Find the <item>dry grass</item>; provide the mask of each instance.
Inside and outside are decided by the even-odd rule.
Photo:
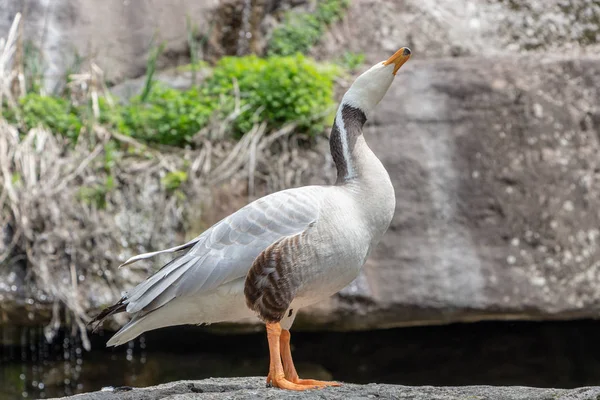
[[[302,140],[291,125],[275,132],[266,132],[265,124],[256,126],[238,141],[223,138],[234,116],[203,130],[196,135],[194,149],[169,149],[160,151],[97,125],[81,134],[76,145],[40,127],[20,136],[16,128],[0,120],[0,229],[8,227],[11,234],[0,257],[0,268],[8,268],[16,263],[25,267],[29,284],[47,295],[49,308],[53,303],[53,319],[46,331],[49,340],[65,321],[61,319],[61,310],[65,308],[73,329],[79,331],[85,347],[89,347],[85,325],[92,312],[117,300],[123,290],[145,278],[152,266],[142,264],[142,269],[115,269],[119,264],[135,253],[168,247],[183,241],[185,235],[198,234],[199,221],[204,220],[203,209],[211,204],[210,194],[213,188],[233,182],[243,182],[249,199],[262,194],[305,183],[308,176],[315,176],[315,168],[323,165],[323,155],[299,145]],[[13,61],[19,20],[18,16],[8,39],[0,48],[0,93],[10,105],[17,102],[13,84],[21,79]],[[91,63],[88,70],[73,77],[73,91],[97,104],[98,96],[106,94],[100,69]],[[114,183],[104,192],[102,205],[81,198],[82,188],[103,188],[109,175]],[[188,179],[176,190],[167,190],[160,181],[165,175],[175,171],[185,171]],[[115,158],[114,164],[107,168],[107,155]],[[117,152],[106,143],[118,142]]]
[[[21,19],[21,15],[19,12],[15,17],[8,34],[7,38],[0,38],[0,115],[2,115],[2,107],[5,102],[10,107],[16,108],[16,103],[14,94],[15,82],[18,82],[17,89],[22,90],[21,93],[24,93],[25,84],[24,80],[24,76],[21,69],[15,66],[17,63],[13,63],[16,54],[19,48],[18,43],[18,36]]]

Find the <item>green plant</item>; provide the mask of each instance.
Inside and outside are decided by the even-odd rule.
[[[11,175],[11,181],[12,185],[16,186],[20,186],[22,182],[22,178],[20,174],[16,172]]]
[[[152,91],[152,87],[154,83],[154,76],[156,69],[157,62],[158,58],[163,51],[165,47],[164,42],[161,45],[155,48],[150,51],[150,55],[147,61],[146,78],[144,88],[142,93],[140,96],[141,101],[145,102]]]
[[[349,0],[323,0],[318,2],[314,13],[289,11],[285,14],[282,24],[275,29],[269,42],[267,54],[272,55],[279,55],[283,56],[292,55],[299,52],[304,53],[317,43],[329,25],[343,17],[345,10],[349,4]]]
[[[23,63],[25,78],[27,92],[41,92],[44,75],[44,68],[42,56],[40,50],[30,41],[26,41],[24,47],[24,58]]]
[[[195,86],[197,82],[197,71],[205,67],[206,63],[200,59],[200,52],[212,33],[214,27],[215,21],[211,23],[208,33],[201,35],[198,27],[192,24],[190,16],[188,14],[186,18],[187,42],[189,47],[190,63],[187,67],[192,73],[192,86]]]
[[[199,34],[199,30],[197,26],[192,25],[190,16],[189,15],[186,17],[187,39],[190,56],[190,69],[192,73],[192,86],[195,86],[197,82],[197,72],[200,67],[199,58],[199,50],[202,44],[203,40],[202,41],[198,39]]]
[[[238,107],[242,111],[233,122],[232,135],[238,137],[251,129],[254,124],[266,122],[270,128],[277,128],[294,121],[300,129],[313,134],[322,131],[333,104],[333,82],[340,69],[332,64],[320,64],[299,54],[294,56],[259,58],[255,56],[222,58],[214,67],[211,75],[205,79],[201,86],[184,91],[168,88],[155,81],[148,81],[144,93],[131,99],[127,105],[109,102],[104,96],[98,99],[100,118],[95,122],[89,103],[76,108],[67,99],[30,93],[21,98],[18,109],[6,109],[4,116],[10,122],[18,123],[25,130],[41,125],[75,140],[84,124],[91,125],[96,122],[144,142],[176,146],[184,146],[192,143],[192,137],[207,125],[212,116],[227,117]],[[106,144],[105,161],[107,173],[114,163],[112,154],[117,151],[113,143]]]
[[[342,56],[339,62],[343,67],[351,71],[353,71],[364,63],[365,59],[365,53],[357,53],[346,51]]]
[[[320,19],[324,24],[329,25],[343,18],[345,11],[350,4],[350,0],[325,0],[323,1],[319,1],[315,12],[318,19]]]
[[[103,183],[89,186],[83,186],[78,190],[77,194],[77,198],[81,201],[87,204],[94,205],[99,209],[103,209],[106,208],[107,202],[106,198],[108,193],[113,190],[115,185],[113,176],[108,175]]]
[[[139,96],[132,99],[128,105],[110,108],[106,101],[100,101],[101,115],[100,122],[111,126],[122,133],[147,142],[178,146],[189,144],[193,136],[206,125],[213,114],[217,113],[223,118],[233,112],[237,101],[244,111],[234,122],[233,134],[238,137],[250,130],[255,123],[266,121],[272,129],[294,121],[302,129],[311,133],[321,132],[325,124],[323,114],[333,106],[333,78],[340,72],[334,65],[320,65],[301,55],[291,57],[272,57],[265,59],[254,56],[222,58],[213,69],[213,74],[204,81],[202,87],[179,91],[155,83],[145,102]],[[240,94],[237,100],[234,82]]]
[[[161,180],[161,184],[169,191],[174,191],[180,188],[182,184],[186,182],[188,178],[187,172],[178,170],[171,172],[167,173]]]
[[[141,97],[134,97],[128,105],[116,108],[113,112],[118,114],[110,117],[120,132],[147,142],[177,146],[181,146],[190,143],[191,139],[202,127],[206,125],[213,111],[214,107],[207,99],[203,99],[196,88],[185,91],[180,91],[156,84],[144,102]]]
[[[312,15],[307,13],[294,13],[290,12],[285,17],[282,25],[274,30],[268,46],[268,54],[285,56],[297,53],[306,53],[319,40],[322,35],[324,30],[318,19]]]
[[[28,93],[19,100],[20,110],[20,116],[25,128],[28,130],[38,126],[44,126],[52,131],[63,135],[73,140],[76,140],[83,125],[82,121],[78,115],[78,110],[73,107],[68,100],[59,97],[49,96],[43,96],[36,93]],[[10,113],[6,115],[7,120],[17,122],[18,116],[14,113]]]
[[[99,97],[98,102],[100,113],[98,121],[101,125],[105,125],[113,127],[117,127],[121,123],[122,119],[122,111],[123,107],[120,103],[113,101],[109,102],[105,97]],[[91,111],[91,101],[88,105],[87,115],[89,119],[94,116]]]
[[[320,65],[299,54],[293,57],[272,57],[264,59],[255,56],[239,57],[226,57],[220,60],[216,66],[213,75],[206,81],[203,90],[205,95],[214,99],[219,98],[222,111],[231,112],[235,102],[233,81],[237,82],[240,94],[240,105],[249,109],[235,120],[235,133],[239,135],[250,130],[254,123],[265,121],[272,127],[278,127],[290,122],[296,122],[300,128],[313,133],[322,131],[324,124],[324,115],[333,104],[333,79],[339,71],[334,66]]]
[[[87,60],[76,51],[73,56],[73,60],[71,62],[67,67],[64,73],[64,82],[59,82],[57,86],[52,89],[54,93],[59,92],[58,94],[64,97],[69,97],[71,94],[71,90],[68,84],[72,82],[72,75],[81,71],[83,64]],[[67,83],[62,88],[61,87],[63,83]],[[63,89],[59,91],[58,89]]]
[[[104,168],[107,173],[110,173],[113,167],[117,164],[118,156],[118,144],[113,140],[109,140],[104,146]]]

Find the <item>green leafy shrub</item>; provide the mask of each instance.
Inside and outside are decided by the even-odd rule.
[[[319,20],[312,15],[307,13],[295,13],[289,12],[285,17],[282,25],[274,30],[269,44],[268,51],[268,55],[279,55],[283,56],[292,55],[296,53],[305,53],[318,42],[324,31],[323,27]]]
[[[119,107],[108,112],[117,114],[107,117],[107,122],[112,122],[118,131],[144,141],[168,145],[181,146],[189,143],[191,139],[208,121],[214,109],[212,104],[200,95],[198,89],[194,88],[187,91],[180,91],[155,84],[144,102],[140,95],[133,98],[128,105]]]
[[[325,0],[323,1],[319,1],[316,9],[315,13],[318,19],[322,21],[324,24],[329,25],[341,19],[344,15],[346,10],[349,5],[350,1],[348,0]]]
[[[265,59],[254,56],[238,57],[225,57],[218,62],[211,77],[205,82],[204,95],[214,99],[220,98],[222,112],[231,112],[235,102],[233,81],[237,81],[240,93],[240,102],[242,107],[246,106],[248,110],[238,117],[235,123],[236,135],[241,134],[250,130],[254,123],[265,121],[272,127],[278,127],[290,122],[296,122],[300,128],[315,134],[323,129],[324,115],[333,104],[333,79],[339,71],[333,66],[321,66],[299,54],[293,57],[272,57]]]
[[[100,122],[113,127],[122,133],[147,142],[178,146],[189,144],[193,136],[206,125],[213,114],[217,113],[223,118],[233,112],[236,104],[234,81],[238,84],[240,106],[245,110],[233,123],[233,135],[237,137],[250,130],[255,123],[266,121],[272,129],[291,122],[310,133],[321,132],[324,126],[324,115],[333,105],[333,78],[340,72],[334,65],[320,65],[301,55],[291,57],[272,57],[264,59],[254,56],[222,58],[216,65],[211,76],[205,80],[202,87],[181,91],[155,84],[144,102],[140,96],[133,98],[128,105],[110,108],[104,99],[100,101],[101,117]]]
[[[222,58],[216,65],[211,75],[205,79],[201,86],[184,91],[168,88],[157,82],[152,82],[144,93],[131,99],[128,104],[109,105],[106,98],[99,98],[100,117],[97,122],[121,133],[145,142],[176,146],[189,145],[194,135],[207,125],[213,115],[223,118],[231,114],[238,103],[243,111],[233,122],[232,136],[239,137],[251,129],[254,124],[265,121],[270,128],[277,128],[291,122],[297,123],[298,127],[309,133],[317,133],[323,130],[328,111],[332,111],[334,78],[339,72],[339,68],[331,64],[320,64],[299,54],[294,56],[261,58],[254,56]],[[58,97],[46,97],[30,92],[20,100],[20,109],[15,112],[5,108],[5,116],[9,121],[20,122],[23,129],[30,129],[38,125],[46,126],[53,131],[75,139],[84,124],[94,122],[90,104],[76,108],[66,99]]]
[[[282,24],[273,31],[268,47],[268,54],[285,56],[294,54],[299,52],[304,53],[317,43],[329,25],[343,17],[345,10],[349,4],[349,0],[324,0],[318,2],[314,13],[300,12],[296,12],[290,11],[285,14]]]
[[[27,130],[40,126],[44,126],[53,132],[59,133],[71,139],[76,140],[83,125],[82,121],[78,114],[78,110],[67,100],[63,98],[51,96],[43,96],[36,93],[28,93],[19,100],[20,110],[20,114],[24,125]],[[4,115],[8,121],[15,123],[19,123],[17,115],[11,111]]]

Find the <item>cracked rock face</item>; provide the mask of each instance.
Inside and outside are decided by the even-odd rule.
[[[417,58],[433,58],[506,55],[507,50],[515,54],[543,51],[566,55],[596,54],[600,48],[600,2],[595,0],[423,0],[391,1],[387,0],[353,0],[347,17],[344,22],[332,28],[314,53],[325,58],[342,54],[347,51],[363,52],[373,64],[382,58],[381,52],[392,53],[401,45],[409,46]]]
[[[74,396],[68,399],[87,400],[116,400],[120,399],[137,400],[170,399],[174,400],[211,399],[230,399],[234,400],[267,398],[288,399],[367,399],[372,398],[418,400],[500,399],[507,400],[545,400],[549,399],[566,400],[580,400],[596,398],[600,393],[600,388],[585,388],[569,390],[555,389],[542,389],[522,387],[491,387],[485,386],[459,387],[413,387],[377,384],[361,385],[345,384],[338,388],[328,388],[320,390],[301,392],[294,392],[265,387],[264,377],[248,378],[210,379],[199,381],[188,381],[176,382],[145,389],[133,389],[129,388],[90,393]]]
[[[165,51],[168,55],[160,64],[171,65],[179,59],[184,60],[187,56],[187,38],[186,15],[197,25],[204,26],[209,17],[209,12],[218,4],[218,0],[207,0],[200,2],[189,0],[179,1],[177,8],[157,0],[130,1],[112,0],[93,2],[78,0],[55,0],[51,1],[29,0],[8,0],[3,6],[0,23],[0,37],[5,37],[16,12],[23,12],[24,36],[36,46],[41,47],[47,66],[45,70],[45,82],[48,90],[52,90],[64,80],[64,75],[76,62],[77,56],[95,60],[105,72],[108,80],[114,82],[144,74],[146,61],[150,50],[163,41],[167,43]]]

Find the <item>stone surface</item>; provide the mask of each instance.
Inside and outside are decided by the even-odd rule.
[[[247,378],[211,379],[199,381],[188,381],[176,382],[145,389],[135,389],[127,388],[90,393],[63,398],[77,400],[115,400],[119,399],[136,400],[169,399],[174,400],[197,399],[257,399],[261,398],[278,399],[363,399],[373,398],[417,400],[464,400],[468,399],[489,400],[591,400],[600,395],[600,388],[593,387],[568,390],[554,389],[543,389],[524,387],[502,387],[480,386],[452,387],[413,387],[377,384],[361,385],[345,384],[341,387],[301,392],[294,392],[271,388],[265,388],[264,377]]]
[[[600,48],[600,3],[595,0],[574,0],[566,2],[561,0],[423,0],[352,0],[347,17],[340,23],[333,26],[313,51],[314,55],[328,59],[338,57],[349,51],[364,53],[371,64],[386,58],[382,54],[392,53],[401,45],[410,46],[415,58],[436,58],[474,56],[493,56],[509,52],[517,54],[542,51],[579,56],[583,54],[596,54]]]
[[[213,10],[218,6],[220,0],[176,0],[168,2],[157,0],[105,0],[98,2],[79,0],[5,0],[0,13],[0,37],[5,37],[16,12],[23,12],[24,39],[30,41],[41,50],[48,65],[44,72],[49,90],[64,80],[64,73],[76,63],[76,55],[86,60],[94,59],[104,71],[109,82],[142,75],[145,71],[147,55],[152,48],[165,43],[164,56],[158,64],[164,66],[175,65],[189,59],[186,21],[188,17],[193,25],[198,27],[201,33],[208,31]]]

